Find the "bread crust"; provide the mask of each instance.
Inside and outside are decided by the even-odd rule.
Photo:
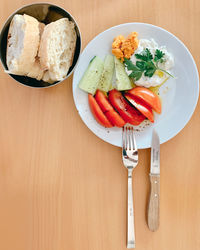
[[[72,46],[72,53],[70,61],[70,68],[72,66],[74,57],[76,44],[77,38],[76,32],[74,29],[74,40]]]

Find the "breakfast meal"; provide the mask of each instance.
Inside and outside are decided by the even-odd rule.
[[[62,18],[45,26],[45,24],[41,23],[35,18],[26,14],[22,15],[16,14],[13,18],[9,27],[6,58],[8,69],[8,73],[18,75],[26,76],[47,82],[52,83],[63,80],[66,77],[70,67],[72,65],[76,41],[76,34],[74,24],[67,18]]]
[[[138,32],[132,32],[125,38],[124,36],[120,35],[114,38],[112,45],[112,55],[110,54],[106,55],[103,61],[99,56],[95,56],[91,59],[90,63],[79,83],[79,88],[88,93],[88,100],[91,112],[98,123],[107,128],[114,127],[122,127],[127,123],[137,126],[147,119],[153,123],[154,121],[154,112],[160,114],[162,110],[161,100],[159,96],[159,89],[170,77],[174,77],[170,71],[174,65],[174,60],[173,55],[168,52],[165,46],[160,46],[152,39],[138,39]]]

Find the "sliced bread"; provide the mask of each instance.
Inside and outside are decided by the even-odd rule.
[[[40,39],[40,35],[44,27],[44,25],[40,23],[34,18],[26,14],[22,15],[16,14],[13,18],[10,25],[8,34],[7,53],[7,61],[8,71],[13,74],[19,75],[23,75],[35,78],[38,80],[42,79],[44,73],[40,66],[40,63],[37,57]]]
[[[62,18],[45,26],[41,39],[40,44],[39,51],[38,55],[40,59],[40,63],[42,68],[45,72],[42,80],[49,82],[53,82],[62,80],[66,77],[70,67],[72,65],[75,48],[76,42],[76,33],[74,23],[67,18]]]

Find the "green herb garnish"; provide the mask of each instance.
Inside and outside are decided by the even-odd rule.
[[[175,77],[168,72],[158,67],[158,63],[162,63],[164,62],[164,58],[163,58],[165,54],[160,50],[156,49],[156,51],[153,59],[153,56],[148,48],[147,48],[140,54],[135,54],[136,59],[138,59],[138,62],[137,60],[135,66],[130,59],[125,58],[124,63],[126,67],[129,71],[133,71],[129,74],[129,77],[133,78],[135,81],[139,80],[142,76],[143,72],[144,74],[144,75],[148,77],[152,77],[157,69],[167,74],[172,77]]]
[[[163,57],[165,54],[166,53],[164,53],[160,50],[156,49],[154,58],[154,62],[160,62],[160,63],[164,62]]]
[[[135,54],[135,56],[136,58],[141,60],[144,61],[148,62],[149,61],[153,59],[153,57],[149,49],[147,48],[141,53],[143,54]]]

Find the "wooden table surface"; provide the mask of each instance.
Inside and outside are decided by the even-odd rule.
[[[126,250],[126,215],[127,171],[122,165],[120,148],[108,144],[96,137],[82,122],[76,110],[72,95],[72,77],[55,87],[46,89],[34,89],[22,86],[6,75],[1,66],[0,71],[0,250],[9,250]],[[195,112],[187,126],[174,138],[161,146],[161,199],[160,226],[157,232],[150,232],[147,226],[146,219],[147,203],[149,188],[149,180],[150,150],[139,150],[139,164],[134,173],[134,180],[133,185],[135,210],[136,250],[200,250],[200,166],[199,162],[200,150],[200,108],[198,104]],[[130,0],[122,1],[90,0],[52,1],[69,11],[76,18],[82,33],[83,48],[96,35],[109,27],[126,22],[145,22],[161,26],[174,34],[184,42],[193,55],[198,67],[200,67],[200,48],[199,44],[200,36],[200,2],[196,0],[150,0]],[[2,0],[0,11],[0,25],[2,26],[7,17],[18,8],[32,2],[19,0]]]

